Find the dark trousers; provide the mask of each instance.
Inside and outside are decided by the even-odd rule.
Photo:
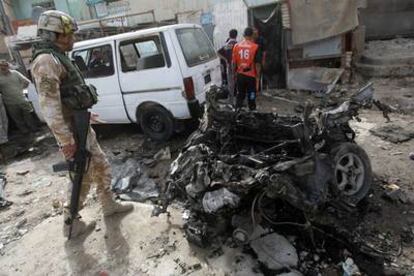
[[[236,108],[241,108],[245,99],[247,94],[247,100],[249,109],[251,110],[255,110],[256,108],[256,79],[253,77],[248,76],[241,74],[237,74],[237,84],[236,82],[237,87]]]
[[[36,131],[36,123],[33,118],[31,105],[27,101],[27,103],[15,105],[6,105],[6,107],[8,114],[15,124],[19,130],[21,132],[25,134],[30,132],[31,131]]]

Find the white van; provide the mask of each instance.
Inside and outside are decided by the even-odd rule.
[[[142,128],[145,134],[156,140],[166,140],[171,136],[179,121],[198,117],[205,99],[205,92],[210,85],[221,85],[221,72],[220,63],[212,44],[203,30],[200,26],[191,24],[179,24],[148,29],[90,40],[75,43],[74,48],[70,55],[78,65],[85,77],[86,82],[95,86],[99,95],[99,102],[91,109],[105,122],[111,124],[138,123]],[[36,93],[33,87],[29,91],[29,99],[33,102],[36,112],[40,117]]]

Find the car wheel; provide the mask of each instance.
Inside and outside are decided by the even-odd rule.
[[[149,104],[140,108],[138,112],[138,121],[144,133],[145,134],[154,140],[159,141],[167,141],[172,136],[174,129],[174,121],[170,113],[166,109],[159,105],[153,104]]]
[[[334,165],[334,180],[335,188],[339,194],[340,198],[347,203],[354,205],[358,204],[369,192],[373,178],[371,164],[368,155],[362,148],[355,144],[351,143],[342,143],[331,150],[331,156],[333,157]]]

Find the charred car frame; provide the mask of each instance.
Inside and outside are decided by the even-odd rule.
[[[171,174],[164,200],[164,210],[170,199],[178,197],[184,200],[190,213],[185,227],[188,239],[200,246],[206,246],[212,238],[232,227],[234,239],[242,243],[248,242],[252,234],[251,226],[262,222],[275,223],[280,215],[280,206],[277,202],[284,202],[298,210],[302,211],[305,217],[310,217],[328,205],[348,208],[356,205],[368,194],[372,180],[370,160],[364,150],[355,143],[355,133],[349,125],[349,121],[358,117],[358,109],[372,105],[373,96],[372,85],[370,84],[361,89],[348,100],[336,107],[327,109],[315,108],[310,104],[306,104],[302,117],[292,116],[282,116],[275,113],[264,113],[235,110],[228,100],[226,91],[217,87],[211,88],[207,95],[207,103],[205,115],[198,130],[192,134],[183,150],[171,166]],[[250,221],[243,222],[242,212]]]

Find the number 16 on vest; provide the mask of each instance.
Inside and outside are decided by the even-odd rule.
[[[250,56],[250,49],[240,49],[239,51],[240,59],[243,59],[248,60]]]

